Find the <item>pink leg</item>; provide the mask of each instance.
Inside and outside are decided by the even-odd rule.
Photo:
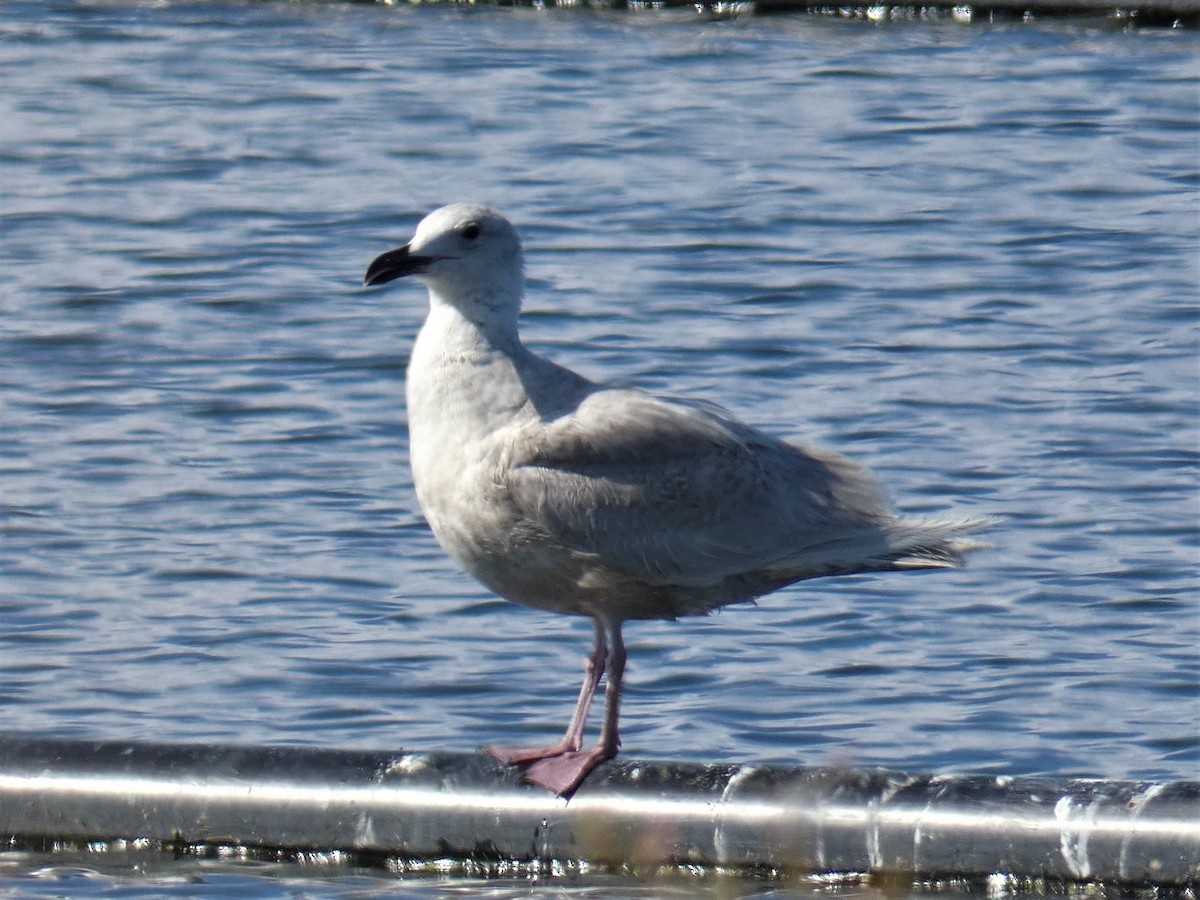
[[[561,743],[552,747],[518,749],[496,746],[486,748],[487,752],[500,761],[510,765],[527,763],[558,756],[580,750],[584,729],[593,698],[605,670],[608,651],[604,626],[596,619],[595,624],[595,643],[591,654],[585,662],[585,677],[571,721]]]
[[[523,775],[527,781],[545,787],[561,796],[568,797],[576,790],[591,771],[601,763],[616,756],[620,745],[618,723],[626,655],[621,632],[621,621],[604,625],[609,637],[605,715],[599,742],[592,750],[582,751],[574,750],[543,758],[536,762]]]

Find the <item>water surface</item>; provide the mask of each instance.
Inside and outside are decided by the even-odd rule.
[[[420,519],[407,468],[403,368],[426,303],[419,285],[361,289],[366,263],[408,236],[424,211],[453,199],[499,204],[524,230],[531,286],[524,331],[535,348],[590,375],[716,401],[778,435],[833,447],[875,468],[907,513],[1001,514],[991,548],[961,571],[816,580],[705,619],[632,625],[623,751],[630,756],[1126,778],[1200,777],[1198,280],[1197,36],[1184,31],[1123,31],[1092,21],[965,27],[946,22],[878,26],[801,16],[712,20],[686,14],[281,4],[12,3],[0,5],[0,229],[0,705],[5,729],[51,736],[470,750],[490,741],[538,742],[561,732],[576,694],[590,625],[501,603],[452,566]]]

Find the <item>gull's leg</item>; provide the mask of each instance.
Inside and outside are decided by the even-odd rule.
[[[591,653],[585,662],[585,676],[573,715],[565,735],[559,744],[552,747],[520,749],[495,746],[486,748],[488,753],[500,761],[510,765],[532,762],[579,750],[591,704],[601,678],[605,672],[608,650],[605,627],[599,620],[595,620],[595,643]]]
[[[597,765],[616,756],[620,746],[618,723],[626,655],[621,630],[621,621],[605,623],[604,627],[608,634],[607,678],[605,715],[600,739],[596,747],[586,751],[572,751],[542,758],[527,770],[524,777],[529,782],[543,786],[564,797],[569,797]]]

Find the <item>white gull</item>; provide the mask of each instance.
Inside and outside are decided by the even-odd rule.
[[[621,687],[626,658],[621,626],[629,619],[671,619],[753,599],[802,579],[862,572],[955,567],[977,543],[963,536],[989,520],[898,518],[868,470],[833,452],[787,443],[747,426],[717,408],[601,384],[534,354],[519,340],[518,321],[524,290],[523,256],[518,232],[498,211],[478,204],[455,204],[438,209],[421,221],[411,242],[374,259],[363,282],[375,286],[409,274],[427,285],[431,306],[408,365],[407,397],[413,479],[420,505],[441,546],[463,567],[491,590],[516,604],[593,619],[596,638],[576,708],[563,740],[557,746],[524,750],[488,748],[508,764],[530,764],[524,778],[568,797],[596,765],[617,755]],[[591,699],[607,673],[606,708],[598,745],[580,750]]]

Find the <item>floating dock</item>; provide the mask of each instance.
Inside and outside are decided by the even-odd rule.
[[[1102,18],[1124,25],[1184,28],[1194,28],[1200,25],[1200,1],[1192,0],[1027,0],[922,0],[915,2],[822,3],[812,0],[748,0],[746,11],[758,13],[803,12],[831,17],[863,19],[876,22],[913,20],[946,19],[964,23],[1074,18]],[[696,3],[698,11],[722,12],[726,0],[710,0]]]
[[[147,847],[168,851],[212,853],[224,847],[276,855],[338,853],[398,866],[430,859],[474,862],[476,872],[535,863],[547,871],[651,871],[665,867],[785,875],[868,873],[926,879],[1010,878],[1146,886],[1200,886],[1200,782],[1129,782],[981,776],[936,776],[856,769],[697,764],[618,759],[599,767],[569,801],[521,781],[519,770],[502,766],[481,753],[373,752],[305,748],[143,744],[0,737],[0,839],[16,850]]]
[[[939,19],[964,23],[1008,21],[1027,22],[1045,19],[1070,19],[1107,20],[1119,26],[1141,26],[1183,28],[1200,28],[1200,0],[859,0],[855,2],[827,2],[823,0],[377,0],[390,5],[448,2],[511,7],[553,8],[578,7],[594,9],[638,11],[672,9],[693,9],[699,14],[719,17],[752,14],[803,14],[878,22]]]

